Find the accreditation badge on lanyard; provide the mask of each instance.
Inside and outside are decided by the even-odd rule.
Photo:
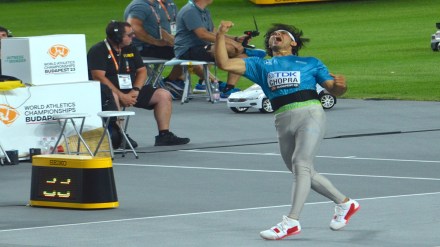
[[[177,27],[176,22],[170,22],[170,25],[171,33],[174,37],[175,36],[177,31]]]
[[[119,88],[122,89],[132,89],[132,83],[130,71],[129,63],[127,59],[127,57],[125,57],[125,61],[126,69],[127,74],[119,74],[118,72],[118,76]]]
[[[106,38],[104,41],[108,50],[109,54],[111,57],[114,63],[117,74],[119,87],[121,89],[132,89],[132,85],[131,76],[130,74],[119,74],[119,65],[109,44]],[[129,72],[129,65],[127,60],[125,60],[127,72]]]
[[[132,84],[131,75],[129,74],[118,74],[118,78],[119,86],[120,89],[132,89]]]

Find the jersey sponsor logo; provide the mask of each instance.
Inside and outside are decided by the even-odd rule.
[[[267,76],[267,81],[268,85],[271,90],[271,91],[275,91],[279,89],[290,88],[295,88],[299,87],[300,83],[300,71],[273,71],[275,72],[270,72]]]
[[[128,58],[133,58],[134,57],[134,53],[126,53],[128,54],[123,54],[123,57]]]

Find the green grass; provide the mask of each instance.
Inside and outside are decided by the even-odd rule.
[[[435,23],[440,21],[438,17],[438,1],[426,0],[360,0],[266,6],[255,6],[247,0],[215,0],[210,8],[216,26],[222,20],[231,20],[236,24],[230,34],[237,35],[253,28],[252,15],[256,17],[261,32],[267,29],[271,23],[278,22],[293,24],[302,29],[311,42],[299,53],[303,56],[314,56],[320,58],[332,72],[346,75],[350,89],[344,97],[349,98],[372,98],[440,101],[439,64],[440,54],[430,51],[430,35],[436,31]],[[122,18],[123,10],[130,0],[48,0],[30,1],[16,0],[0,1],[0,7],[3,13],[0,17],[0,24],[12,30],[15,36],[28,36],[61,33],[85,33],[87,38],[87,48],[104,38],[104,29],[109,20]],[[245,88],[252,83],[244,78],[239,81],[239,87]],[[262,48],[263,34],[251,41]],[[188,0],[175,0],[176,4],[181,8]],[[218,76],[222,79],[226,79],[226,73],[219,71]]]

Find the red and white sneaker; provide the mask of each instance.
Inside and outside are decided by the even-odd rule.
[[[336,231],[341,229],[347,225],[349,220],[360,208],[360,206],[358,202],[354,200],[350,199],[349,201],[345,203],[337,204],[335,207],[335,213],[333,219],[331,220],[330,227],[331,229]]]
[[[283,216],[283,220],[275,226],[268,230],[267,230],[260,232],[260,236],[264,239],[269,240],[279,240],[289,236],[295,235],[300,233],[301,229],[301,227],[299,223],[299,221],[286,217],[288,216]]]

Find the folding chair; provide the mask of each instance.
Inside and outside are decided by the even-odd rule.
[[[113,148],[111,144],[111,139],[109,130],[110,118],[112,117],[123,118],[122,125],[124,126],[120,126],[121,132],[123,139],[122,146],[123,144],[124,148],[126,143],[128,143],[131,151],[137,159],[139,158],[134,148],[128,138],[126,134],[128,123],[129,117],[135,115],[135,112],[131,111],[103,111],[98,113],[98,116],[101,117],[103,123],[104,131],[97,145],[94,155],[97,154],[106,134],[109,141],[110,150],[101,150],[101,152],[106,151],[110,151],[112,159],[114,156],[114,152]],[[122,157],[125,157],[126,151],[125,147],[122,152]]]
[[[184,75],[184,84],[185,82],[184,90],[181,101],[181,104],[188,103],[190,96],[190,91],[192,87],[191,82],[191,75],[190,70],[191,66],[198,65],[203,65],[203,70],[207,92],[208,100],[213,103],[215,102],[211,83],[209,79],[210,72],[209,71],[209,65],[216,64],[213,62],[202,61],[190,60],[183,60],[174,58],[165,63],[165,66],[173,66],[178,65],[182,66]],[[191,97],[196,97],[196,95],[191,95]],[[206,98],[206,95],[202,96]]]
[[[74,130],[78,136],[77,151],[73,153],[80,154],[80,145],[82,142],[88,152],[91,156],[94,156],[90,148],[87,144],[82,136],[83,127],[84,127],[85,118],[89,116],[88,114],[82,113],[68,113],[66,114],[57,114],[53,115],[53,118],[57,120],[61,127],[61,130],[54,147],[57,147],[60,142],[60,141],[63,136],[66,144],[66,149],[68,154],[72,154],[69,147],[69,143],[65,133],[66,127],[68,122],[70,121]],[[81,123],[80,125],[80,129],[78,131],[75,121],[75,119],[80,119]],[[52,148],[54,149],[50,152],[53,154],[56,150],[56,148]]]
[[[4,155],[6,159],[7,163],[11,163],[11,161],[8,155],[2,146],[0,142],[0,149]],[[3,164],[3,159],[2,161],[2,166]]]
[[[147,84],[145,85],[152,83],[153,87],[157,87],[158,86],[163,87],[161,77],[162,77],[162,73],[164,69],[165,65],[165,63],[169,61],[164,59],[151,57],[142,57],[144,65],[146,65],[148,72],[148,78],[145,84]]]

